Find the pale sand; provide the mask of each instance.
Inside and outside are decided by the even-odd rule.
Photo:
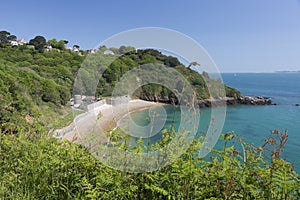
[[[74,130],[64,135],[62,138],[66,139],[73,142],[82,142],[83,138],[89,135],[87,134],[93,133],[98,135],[100,134],[103,140],[108,140],[105,133],[109,132],[115,128],[116,128],[118,122],[121,118],[129,113],[148,108],[154,106],[161,105],[163,104],[158,103],[145,101],[141,100],[132,100],[127,104],[123,104],[115,106],[105,104],[101,106],[86,114],[85,116],[79,117],[76,121]]]

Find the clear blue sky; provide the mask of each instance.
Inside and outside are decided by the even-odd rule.
[[[130,29],[142,27],[160,27],[173,29],[183,33],[195,39],[208,51],[222,72],[269,72],[277,70],[300,70],[300,0],[294,0],[204,0],[193,0],[189,1],[175,0],[121,0],[117,1],[83,0],[38,0],[34,1],[28,0],[11,0],[1,2],[0,23],[0,30],[6,30],[28,41],[37,35],[42,35],[49,39],[55,38],[68,40],[71,44],[78,44],[84,49],[92,48],[107,38],[114,34]]]

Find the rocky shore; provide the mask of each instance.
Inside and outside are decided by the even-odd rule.
[[[237,104],[254,105],[274,105],[274,104],[271,99],[272,98],[260,96],[244,96],[236,99],[231,100],[227,100],[227,104],[231,105],[232,104]]]
[[[261,96],[241,96],[243,97],[238,97],[236,98],[232,97],[228,97],[220,99],[213,99],[197,100],[196,103],[200,108],[209,107],[213,106],[224,105],[226,102],[226,105],[275,105],[270,98]],[[178,104],[178,103],[177,99],[171,99],[167,97],[159,97],[161,96],[156,97],[152,96],[148,97],[143,96],[141,99],[148,101],[164,103],[169,104]]]
[[[213,103],[213,105],[221,105],[225,103],[225,101],[227,105],[275,105],[270,98],[266,97],[258,96],[244,96],[236,98],[232,97],[228,97],[221,99],[216,99],[210,100],[212,99],[202,100],[198,100],[197,103],[198,104],[200,108],[209,107],[211,107]]]

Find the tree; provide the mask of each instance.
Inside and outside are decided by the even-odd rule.
[[[107,47],[104,45],[100,46],[99,49],[100,51],[104,51],[107,50]]]
[[[56,48],[56,47],[58,43],[56,39],[54,38],[50,40],[48,40],[47,44],[50,45],[54,48]]]
[[[67,45],[69,42],[70,41],[64,40],[63,39],[64,43],[64,49],[67,49]]]
[[[65,50],[66,41],[68,44],[68,41],[64,40],[60,40],[57,44],[56,48],[61,50]]]
[[[7,37],[8,41],[9,42],[18,40],[17,39],[17,37],[15,35],[11,35]]]
[[[121,46],[119,49],[119,54],[125,54],[126,53],[135,51],[135,48],[130,46]]]
[[[180,65],[180,63],[178,59],[177,58],[172,56],[168,56],[165,60],[164,64],[170,67],[175,67],[179,65]]]
[[[46,39],[42,36],[36,36],[35,38],[30,40],[29,43],[29,44],[34,46],[36,49],[37,50],[41,52],[43,51],[44,47],[46,44]]]
[[[73,45],[74,50],[75,48],[78,49],[81,47],[78,45]]]
[[[6,31],[0,31],[0,43],[4,44],[8,44],[9,42],[8,38],[10,35],[10,33]]]
[[[48,40],[47,44],[50,45],[51,45],[51,47],[61,50],[65,50],[65,45],[69,42],[65,40],[62,40],[58,41],[54,38],[55,39]]]

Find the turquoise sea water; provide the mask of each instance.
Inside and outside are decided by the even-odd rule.
[[[234,106],[228,106],[227,108],[225,121],[222,133],[233,131],[241,136],[247,142],[254,143],[255,146],[261,146],[264,142],[263,140],[270,134],[270,130],[278,129],[282,131],[286,129],[288,130],[288,141],[286,145],[283,157],[294,165],[296,170],[300,173],[300,106],[295,106],[295,104],[300,104],[300,73],[239,73],[235,74],[231,73],[221,74],[226,85],[239,89],[244,95],[249,95],[264,96],[272,98],[273,102],[277,104],[276,106],[248,106],[244,105]],[[171,123],[177,128],[180,121],[180,111],[178,108],[171,106],[165,106],[167,113],[167,119],[164,127],[169,127]],[[151,117],[151,110],[146,110],[140,111],[130,114],[134,122],[143,126],[146,125]],[[201,115],[199,129],[197,130],[205,132],[211,117],[209,108],[201,110]],[[158,134],[148,139],[152,143],[161,137]]]
[[[240,133],[243,138],[258,145],[263,143],[262,141],[269,133],[270,129],[288,130],[288,139],[283,156],[285,158],[290,162],[294,164],[296,170],[300,173],[300,106],[295,106],[295,104],[300,104],[300,73],[265,73],[258,74],[254,73],[236,74],[227,73],[222,75],[224,83],[230,86],[238,89],[245,95],[258,95],[270,97],[278,105],[274,106],[237,106],[227,107],[227,115],[225,124],[223,130],[226,131],[234,130],[235,132]]]

